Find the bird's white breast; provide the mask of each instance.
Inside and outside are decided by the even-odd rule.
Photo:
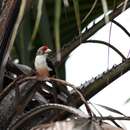
[[[37,55],[35,59],[35,64],[34,64],[37,71],[37,69],[41,69],[48,68],[46,69],[50,70],[52,69],[48,67],[46,60],[46,56],[42,55]]]

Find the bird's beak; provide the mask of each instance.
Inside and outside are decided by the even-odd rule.
[[[52,50],[48,48],[45,52],[46,53],[50,53]]]

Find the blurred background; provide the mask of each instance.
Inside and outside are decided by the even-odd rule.
[[[53,55],[50,57],[53,57],[65,48],[64,51],[62,55],[62,60],[59,64],[57,68],[57,73],[60,77],[64,79],[65,77],[65,66],[64,64],[67,58],[71,52],[72,51],[80,44],[91,36],[110,20],[114,17],[115,17],[122,12],[122,10],[116,14],[116,13],[112,16],[108,17],[107,15],[111,12],[117,7],[119,8],[120,6],[124,7],[122,1],[122,0],[107,1],[97,0],[59,0],[55,1],[51,0],[39,0],[35,1],[27,2],[28,6],[27,5],[28,9],[24,16],[21,24],[18,31],[12,52],[12,58],[14,59],[18,59],[19,63],[28,65],[32,67],[33,67],[34,56],[35,56],[36,51],[41,45],[46,44],[53,50]],[[97,25],[101,20],[105,21],[105,22]],[[56,61],[58,61],[59,60],[57,56],[56,57]],[[98,19],[97,21],[97,18],[102,15],[103,16]],[[92,27],[96,28],[91,31]],[[85,32],[82,34],[83,30]],[[104,18],[105,15],[105,20]],[[54,61],[55,63],[55,58]]]

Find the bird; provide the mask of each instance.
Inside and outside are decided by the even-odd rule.
[[[34,64],[36,71],[37,76],[42,78],[44,79],[50,77],[56,77],[56,72],[53,64],[49,58],[48,59],[48,54],[53,50],[49,49],[47,45],[44,45],[40,47],[37,51],[35,59]]]
[[[37,51],[34,63],[35,68],[37,77],[38,77],[38,79],[42,80],[46,79],[45,80],[51,77],[52,78],[56,78],[56,73],[55,68],[52,62],[48,57],[48,55],[52,50],[48,48],[48,46],[46,45],[44,45],[40,47]],[[67,93],[68,96],[69,93],[67,87],[64,85],[60,85],[60,87],[57,87],[57,83],[56,83],[52,81],[53,82],[51,82],[54,89],[52,90],[54,90],[54,94],[55,96],[59,94],[60,92],[64,97]]]

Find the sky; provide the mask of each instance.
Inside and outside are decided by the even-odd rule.
[[[71,53],[66,63],[66,80],[71,83],[72,83],[76,86],[80,85],[86,81],[111,68],[114,65],[121,63],[121,57],[111,49],[106,46],[100,44],[90,43],[83,43]],[[130,79],[129,81],[130,76],[130,72],[127,72],[127,73],[123,75],[119,78],[113,82],[100,92],[91,99],[90,102],[98,104],[100,104],[111,107],[120,111],[128,116],[130,116],[130,102],[126,104],[125,102],[129,97],[130,99]],[[112,23],[113,24],[109,23],[106,25],[91,37],[90,39],[96,40],[100,40],[108,42],[110,41],[110,44],[114,45],[117,48],[127,57],[130,57],[128,56],[130,49],[130,39],[119,27]],[[130,9],[128,9],[116,18],[114,19],[117,21],[121,24],[130,32]],[[122,120],[121,125],[128,129],[130,129],[130,122],[127,121],[123,122]],[[98,108],[101,112],[104,115],[113,115],[112,113],[98,107]],[[109,40],[110,32],[110,27],[111,29],[111,36]]]

